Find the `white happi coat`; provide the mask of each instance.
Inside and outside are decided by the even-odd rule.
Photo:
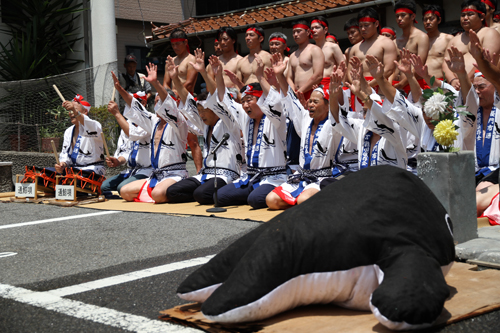
[[[260,180],[260,184],[269,184],[277,186],[286,181],[286,118],[281,101],[280,93],[272,88],[267,96],[263,95],[258,100],[258,105],[264,114],[262,121],[263,126],[257,138],[257,142],[253,144],[253,121],[244,110],[241,104],[234,101],[226,93],[221,105],[226,107],[226,110],[231,112],[240,126],[243,133],[248,173],[239,178],[236,182],[240,184],[248,182],[249,178],[254,177],[255,171],[263,175]]]
[[[476,172],[487,170],[493,171],[499,167],[500,149],[500,112],[498,112],[498,107],[500,107],[500,97],[497,91],[495,91],[495,96],[494,105],[491,111],[487,126],[485,133],[485,137],[483,139],[482,124],[478,124],[479,112],[482,117],[482,109],[479,105],[479,98],[473,86],[471,88],[466,99],[467,111],[471,113],[474,117],[471,131],[474,135],[472,146],[475,152],[476,162],[475,160],[476,168]],[[491,143],[489,151],[485,151],[484,154],[489,154],[489,158],[483,158],[483,161],[478,161],[478,156],[477,145],[481,143],[475,141],[479,138],[484,140],[485,145],[489,140]]]
[[[102,130],[101,124],[97,121],[91,119],[86,115],[82,115],[84,119],[83,125],[78,121],[79,130],[79,134],[74,148],[72,142],[73,135],[75,128],[75,124],[66,129],[64,136],[63,146],[59,158],[60,163],[64,162],[70,167],[75,167],[87,171],[92,171],[100,175],[105,175],[104,158],[104,148],[101,134]]]
[[[149,176],[152,170],[151,164],[150,141],[150,135],[145,131],[128,120],[129,126],[129,135],[128,137],[122,129],[120,135],[118,142],[117,148],[114,155],[115,158],[123,157],[127,162],[127,169],[122,171],[121,174],[123,174],[127,177],[139,174]]]
[[[348,117],[349,110],[344,100],[344,105],[340,106],[339,115],[339,124],[333,126],[346,138],[352,142],[357,142],[358,156],[358,165],[361,169],[364,163],[367,163],[368,154],[372,155],[370,162],[370,166],[379,165],[391,165],[406,169],[407,165],[407,159],[406,148],[404,144],[400,130],[400,126],[383,113],[382,106],[374,101],[371,108],[367,112],[365,120]],[[365,137],[369,131],[380,135],[380,139],[374,147],[371,147],[371,151],[365,151]],[[336,123],[330,112],[330,117],[332,124]]]
[[[141,128],[148,134],[150,139],[151,165],[153,169],[150,179],[155,177],[159,183],[170,175],[174,174],[182,178],[187,177],[186,164],[187,159],[186,150],[188,127],[185,119],[179,112],[175,101],[168,95],[164,102],[159,101],[155,107],[156,114],[152,114],[145,109],[140,102],[134,98],[130,106],[126,105],[126,111],[128,119],[137,125]],[[157,128],[160,122],[160,118],[166,121],[167,125],[164,128],[160,143],[156,152],[154,150],[154,139]]]
[[[389,109],[384,109],[387,115],[402,127],[408,130],[420,142],[422,150],[427,151],[439,151],[439,147],[433,135],[433,131],[427,125],[423,117],[423,110],[420,101],[413,102],[411,92],[406,100],[398,91],[393,102]],[[459,135],[454,143],[454,147],[466,150],[473,150],[473,123],[470,118],[462,115],[457,115],[457,119],[454,123],[459,127],[458,131]],[[442,88],[449,90],[455,94],[455,107],[460,106],[462,102],[461,94],[457,91],[449,84],[443,83]]]
[[[300,146],[299,164],[301,169],[307,174],[311,174],[323,178],[332,176],[331,169],[334,162],[336,153],[342,137],[340,134],[333,130],[328,114],[325,120],[318,126],[314,135],[314,140],[312,144],[311,154],[309,154],[309,148],[311,131],[313,123],[313,119],[309,116],[309,112],[304,108],[290,86],[284,101],[283,101],[289,117],[292,121],[298,135],[301,139]]]
[[[196,126],[203,135],[205,142],[203,149],[203,167],[195,178],[202,183],[207,180],[215,177],[214,162],[214,155],[209,153],[222,139],[225,133],[229,133],[229,138],[226,143],[221,146],[216,153],[217,155],[217,176],[222,179],[228,184],[239,178],[243,159],[243,154],[240,137],[240,128],[234,116],[221,104],[216,91],[213,95],[209,95],[205,103],[204,107],[213,111],[219,118],[217,122],[213,127],[210,140],[208,140],[208,134],[210,127],[204,123],[199,113],[194,99],[190,93],[185,104],[181,102],[179,108],[189,121]]]

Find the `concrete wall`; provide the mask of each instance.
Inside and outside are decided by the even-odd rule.
[[[176,23],[182,21],[183,19],[181,0],[141,0],[140,3],[136,0],[115,0],[115,15],[117,19],[122,19],[140,21],[144,19],[146,23],[151,21],[156,22]],[[142,17],[141,14],[141,8],[142,10]]]

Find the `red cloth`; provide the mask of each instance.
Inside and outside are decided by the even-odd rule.
[[[499,194],[497,193],[492,199],[490,204],[488,208],[484,211],[481,217],[486,217],[489,219],[489,223],[492,225],[500,225],[500,215],[499,198]]]
[[[426,82],[424,79],[419,79],[418,82],[420,86],[423,90],[428,89],[430,89],[430,87]],[[408,83],[403,89],[407,95],[408,95],[411,90],[411,89]],[[392,85],[394,86],[396,84],[400,82],[401,81],[392,81]]]

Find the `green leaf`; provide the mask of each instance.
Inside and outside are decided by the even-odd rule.
[[[435,76],[432,76],[430,80],[430,85],[431,87],[434,86],[435,78],[436,80]]]

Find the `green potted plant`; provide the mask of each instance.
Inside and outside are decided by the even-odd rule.
[[[61,142],[63,141],[64,132],[71,124],[69,120],[68,113],[62,106],[58,106],[53,109],[48,109],[46,113],[53,121],[52,123],[48,123],[41,127],[40,132],[41,138],[42,152],[53,152],[51,141],[54,141],[57,150],[59,151]]]

